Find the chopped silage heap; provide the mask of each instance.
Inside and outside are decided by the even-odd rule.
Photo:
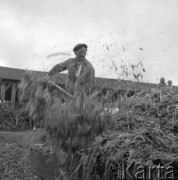
[[[33,91],[26,97],[30,98],[29,103],[33,109],[33,114],[36,117],[42,117],[44,126],[48,134],[50,135],[52,144],[58,149],[62,150],[66,157],[66,165],[62,164],[63,170],[66,171],[67,176],[76,179],[87,179],[87,177],[91,177],[101,179],[117,171],[117,167],[116,165],[119,160],[123,160],[129,162],[133,162],[145,165],[153,165],[155,159],[162,159],[166,162],[177,159],[178,155],[177,147],[178,145],[178,140],[174,133],[178,122],[177,110],[178,100],[178,96],[173,91],[165,89],[161,91],[157,89],[148,90],[144,90],[127,99],[122,104],[118,99],[118,104],[124,108],[119,107],[120,111],[111,118],[108,114],[104,113],[104,108],[102,104],[96,100],[96,94],[89,98],[83,95],[76,104],[76,100],[68,101],[64,107],[61,103],[55,93],[51,94],[48,86],[41,88],[40,79],[36,83],[42,92],[36,93],[40,90]],[[36,110],[38,101],[39,103],[38,107],[42,107],[41,113],[37,108]],[[39,106],[43,98],[43,106]],[[29,81],[26,81],[26,86],[28,86]],[[29,75],[29,79],[33,76]],[[33,84],[33,80],[29,82]],[[45,93],[49,94],[47,97]]]
[[[161,90],[155,89],[149,90],[149,92],[143,91],[137,94],[129,100],[135,114],[139,115],[143,118],[148,118],[150,119],[149,123],[155,123],[159,122],[160,123],[155,126],[162,126],[159,128],[170,131],[173,128],[178,124],[178,95],[176,94],[172,91],[167,88],[165,88],[160,91]]]

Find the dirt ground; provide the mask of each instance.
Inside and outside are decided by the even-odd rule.
[[[45,133],[41,130],[37,129],[38,130],[32,131],[14,132],[0,131],[0,180],[38,180],[40,179],[31,172],[31,171],[29,155],[29,147],[34,144],[37,144],[41,142],[41,136]]]

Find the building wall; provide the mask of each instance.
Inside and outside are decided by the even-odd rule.
[[[18,90],[17,88],[19,81],[17,81],[6,79],[1,79],[0,86],[0,95],[1,103],[6,102],[4,101],[9,101],[13,107],[14,106],[15,106],[16,101],[18,101]]]

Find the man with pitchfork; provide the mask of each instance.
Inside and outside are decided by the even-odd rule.
[[[90,94],[92,88],[95,82],[95,70],[93,66],[85,57],[86,57],[87,49],[87,45],[85,44],[78,44],[73,48],[73,52],[75,53],[75,58],[70,58],[67,60],[54,66],[48,73],[49,76],[52,76],[58,73],[63,71],[68,70],[68,77],[66,85],[66,90],[71,94],[75,96],[81,92],[83,91],[87,94]]]

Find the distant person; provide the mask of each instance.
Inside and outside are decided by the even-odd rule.
[[[161,76],[160,81],[158,85],[158,88],[162,88],[166,87],[165,79],[166,78],[162,77]]]
[[[76,92],[81,92],[81,90],[84,90],[87,94],[90,93],[95,81],[95,70],[92,64],[85,58],[87,51],[87,45],[85,44],[78,44],[73,48],[73,52],[74,52],[76,56],[56,65],[49,71],[48,75],[51,76],[63,71],[68,70],[68,76],[67,85],[66,89],[72,94],[76,94]]]
[[[168,84],[169,89],[172,90],[174,89],[174,85],[173,87],[172,82],[171,80],[168,80],[167,84]]]
[[[170,80],[168,80],[167,84],[169,85],[167,86],[172,86],[172,81]]]

